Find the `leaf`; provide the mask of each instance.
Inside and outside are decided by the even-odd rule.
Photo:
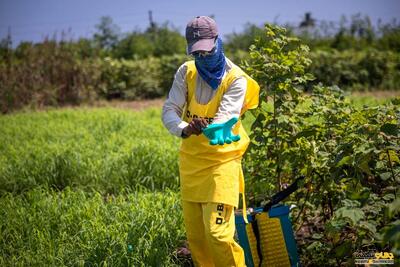
[[[323,235],[318,233],[314,233],[312,236],[313,239],[322,239],[323,237]]]
[[[385,181],[387,180],[391,177],[391,173],[390,172],[387,172],[380,174],[380,178]]]
[[[376,226],[373,224],[369,222],[365,221],[364,221],[360,223],[359,226],[364,229],[368,230],[371,234],[375,235],[376,233]]]
[[[391,161],[391,162],[395,162],[400,163],[400,161],[394,150],[389,150],[388,153],[389,153],[389,157]]]
[[[349,198],[353,200],[365,201],[369,198],[370,194],[370,192],[366,190],[365,191],[357,190],[359,191],[354,191],[350,194]]]
[[[342,231],[343,227],[345,227],[347,223],[345,221],[343,218],[332,218],[325,226],[325,230],[328,235],[333,235],[340,234]]]
[[[338,167],[342,167],[341,166],[349,163],[352,159],[352,157],[350,156],[346,156],[344,157],[338,162],[336,166]]]
[[[384,200],[389,201],[395,199],[395,195],[391,193],[384,195],[383,198]]]
[[[385,228],[383,236],[383,242],[385,245],[389,242],[394,242],[400,240],[400,220],[398,220],[394,222],[389,226]]]
[[[314,75],[310,73],[306,73],[304,76],[304,77],[306,80],[310,80],[311,81],[316,79]]]
[[[367,174],[372,176],[372,174],[370,170],[370,168],[368,164],[368,160],[366,159],[364,159],[364,161],[363,159],[359,165],[359,167],[363,172],[367,173]]]
[[[379,154],[379,159],[381,160],[386,159],[384,160],[388,160],[388,155],[389,153],[389,158],[392,163],[400,163],[399,157],[397,155],[395,150],[389,149],[391,150],[384,151]]]
[[[391,218],[396,215],[396,214],[400,212],[400,198],[396,198],[393,202],[389,204],[387,208],[388,212],[389,219],[390,218]]]
[[[347,239],[344,243],[334,249],[335,253],[338,258],[343,258],[343,257],[352,253],[352,242],[348,240]]]
[[[318,241],[314,241],[316,242],[311,243],[306,249],[310,251],[311,250],[317,249],[321,247],[322,245],[322,243]]]
[[[353,225],[356,225],[359,221],[365,217],[365,216],[364,212],[361,209],[357,208],[353,208],[343,207],[335,211],[335,215],[339,217],[340,218],[347,218],[351,221]]]

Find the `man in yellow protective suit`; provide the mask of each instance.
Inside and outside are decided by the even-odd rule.
[[[240,135],[240,140],[229,144],[217,145],[212,146],[202,130],[210,124],[221,124],[235,117],[239,118],[247,110],[258,106],[259,85],[224,55],[222,41],[218,34],[217,25],[212,18],[205,16],[198,16],[189,22],[186,28],[187,52],[194,57],[194,61],[188,61],[181,65],[177,71],[167,99],[163,107],[162,120],[164,125],[172,134],[182,138],[179,157],[180,184],[184,222],[189,246],[195,266],[214,266],[218,267],[239,266],[245,266],[244,251],[234,239],[235,228],[234,211],[239,205],[239,194],[242,193],[243,213],[245,216],[244,181],[241,163],[241,159],[249,143],[249,139],[239,119],[233,127],[232,132]]]

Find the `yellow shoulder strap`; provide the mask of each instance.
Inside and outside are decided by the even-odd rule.
[[[239,77],[243,76],[246,78],[247,82],[247,86],[244,104],[241,111],[241,115],[245,112],[250,109],[253,109],[257,107],[259,102],[259,93],[260,87],[257,82],[253,79],[247,74],[245,72],[235,65],[234,65],[232,70],[230,72],[232,78],[235,79]]]
[[[259,95],[260,87],[258,83],[247,74],[243,72],[244,73],[247,80],[247,87],[245,99],[245,104],[242,108],[242,114],[249,109],[253,109],[257,107],[259,103]]]
[[[186,80],[188,92],[188,99],[186,100],[190,101],[192,98],[194,92],[193,92],[195,88],[196,76],[197,71],[194,60],[192,60],[186,62],[187,69],[186,76]]]

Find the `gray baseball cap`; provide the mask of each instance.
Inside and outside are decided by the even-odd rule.
[[[216,23],[213,19],[207,16],[197,16],[188,23],[186,29],[186,38],[188,46],[188,55],[196,51],[210,51],[214,48],[215,44],[215,37],[218,36],[218,31]]]

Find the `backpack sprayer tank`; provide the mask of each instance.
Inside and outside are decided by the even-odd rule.
[[[241,213],[235,214],[236,233],[239,243],[244,250],[245,254],[246,267],[271,266],[288,267],[300,266],[298,254],[291,223],[289,217],[289,207],[278,203],[298,189],[298,182],[304,178],[304,175],[296,179],[294,183],[284,190],[274,195],[271,200],[263,207],[255,208],[253,212],[247,215],[248,224],[246,224]]]

